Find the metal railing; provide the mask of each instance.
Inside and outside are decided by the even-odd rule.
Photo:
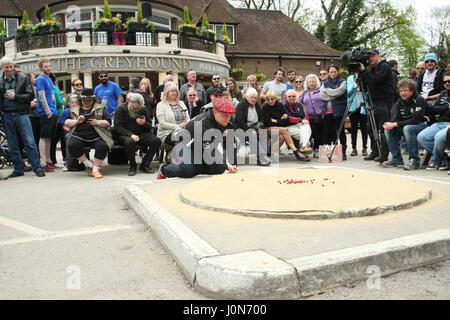
[[[16,39],[18,52],[39,49],[66,47],[67,45],[67,31],[57,31],[36,35],[25,37],[21,37]]]
[[[142,32],[133,32],[127,33],[119,31],[91,31],[91,45],[97,46],[104,45],[124,45],[147,46],[158,46],[158,33]]]
[[[190,35],[179,35],[178,40],[179,48],[196,50],[209,52],[215,54],[216,52],[216,45],[215,41],[207,40],[206,38],[198,36]]]

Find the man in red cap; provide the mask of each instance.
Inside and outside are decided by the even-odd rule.
[[[165,164],[161,165],[158,173],[157,180],[173,177],[190,178],[200,174],[222,174],[227,170],[231,173],[237,173],[237,167],[226,163],[224,157],[217,148],[217,142],[218,136],[213,133],[221,133],[219,143],[223,142],[224,132],[228,129],[233,129],[232,116],[235,112],[234,104],[230,100],[223,98],[218,98],[213,101],[213,108],[206,112],[201,114],[191,121],[185,127],[185,131],[180,135],[184,137],[182,141],[184,145],[181,163],[173,164]],[[208,157],[216,159],[220,159],[220,161],[206,161]],[[201,132],[201,138],[198,140],[196,136]],[[189,135],[189,142],[185,140],[186,135]],[[200,153],[196,157],[195,152]]]

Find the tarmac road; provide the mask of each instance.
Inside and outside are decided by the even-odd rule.
[[[104,178],[99,180],[87,177],[86,173],[50,173],[44,178],[37,178],[31,172],[22,177],[0,182],[0,299],[207,299],[191,288],[173,260],[166,252],[157,239],[125,205],[121,193],[126,185],[138,182],[150,182],[156,175],[139,174],[131,178],[126,175],[128,167],[122,166],[106,167]],[[308,299],[450,299],[450,261],[436,265],[396,274],[381,280],[379,288],[368,289],[366,282],[360,282],[353,287],[337,288]],[[373,164],[350,158],[344,165],[364,169],[370,168]],[[433,179],[448,179],[445,173],[432,172]],[[1,169],[0,174],[7,175],[11,169]],[[296,164],[291,161],[281,166],[291,166]],[[428,172],[420,171],[421,176],[427,176]]]

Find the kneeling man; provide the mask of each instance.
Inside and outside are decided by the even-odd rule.
[[[189,134],[189,143],[184,141],[179,143],[185,144],[186,148],[182,149],[183,153],[182,157],[183,161],[178,164],[165,164],[161,165],[157,178],[158,180],[173,177],[190,178],[200,174],[222,174],[227,170],[231,173],[237,173],[237,166],[227,164],[223,156],[215,145],[216,145],[215,137],[211,132],[215,130],[223,134],[226,129],[233,129],[234,125],[230,122],[232,116],[235,112],[235,108],[233,104],[230,100],[222,98],[216,98],[213,102],[213,108],[191,120],[186,126],[184,133]],[[207,163],[206,159],[208,155],[216,159],[221,159],[220,163]],[[195,127],[200,128],[201,139],[194,139],[195,135]],[[199,163],[195,163],[196,158],[194,152],[198,150],[200,156]]]

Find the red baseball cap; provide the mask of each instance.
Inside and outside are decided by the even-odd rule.
[[[218,98],[213,101],[213,103],[214,109],[220,112],[222,112],[228,114],[234,114],[236,109],[233,103],[233,102],[228,99],[224,98]]]

